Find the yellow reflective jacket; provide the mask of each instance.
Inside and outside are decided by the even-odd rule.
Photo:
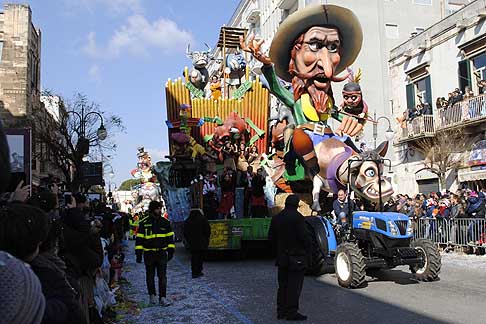
[[[174,237],[174,232],[173,232],[169,221],[161,216],[155,218],[151,215],[140,220],[136,241],[135,248],[137,256],[142,254],[143,252],[156,251],[175,250]]]

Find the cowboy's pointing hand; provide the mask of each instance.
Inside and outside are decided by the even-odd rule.
[[[256,40],[254,34],[250,34],[247,41],[245,40],[243,36],[239,37],[240,41],[240,45],[241,49],[252,54],[255,59],[259,61],[265,65],[270,65],[273,63],[272,62],[268,56],[264,54],[261,50],[261,47],[264,42],[264,40]]]

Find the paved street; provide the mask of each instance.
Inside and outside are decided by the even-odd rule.
[[[417,283],[406,268],[378,272],[378,279],[369,278],[368,286],[358,290],[349,290],[338,287],[334,275],[330,274],[319,277],[306,277],[301,302],[301,311],[310,317],[306,323],[483,323],[486,316],[486,291],[484,285],[486,281],[486,257],[448,255],[444,255],[441,281],[430,283]],[[253,256],[243,261],[226,261],[222,260],[207,262],[205,266],[205,277],[198,279],[191,279],[189,264],[189,254],[179,246],[175,259],[169,264],[169,297],[174,301],[174,305],[167,308],[146,306],[145,276],[142,265],[135,264],[131,250],[127,257],[127,267],[129,271],[125,275],[132,284],[128,289],[129,297],[140,304],[141,314],[124,316],[120,323],[131,323],[143,320],[152,323],[241,323],[245,324],[270,323],[283,323],[275,319],[276,270],[270,258]]]

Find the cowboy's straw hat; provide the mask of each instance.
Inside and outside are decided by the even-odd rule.
[[[341,44],[342,50],[340,63],[337,67],[335,73],[337,75],[354,62],[361,49],[363,37],[361,25],[355,14],[349,9],[334,5],[311,5],[297,11],[286,18],[279,27],[272,42],[269,55],[275,66],[276,74],[281,78],[290,82],[292,78],[288,71],[288,67],[290,59],[290,52],[294,42],[299,36],[313,26],[331,25],[337,27],[341,36]]]

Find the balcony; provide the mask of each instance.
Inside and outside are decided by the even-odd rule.
[[[482,94],[459,102],[450,107],[435,110],[433,115],[424,115],[416,117],[411,120],[407,120],[405,124],[399,129],[397,138],[395,144],[399,144],[405,142],[427,137],[433,137],[438,132],[456,127],[477,126],[486,121],[486,94]]]
[[[486,94],[482,94],[462,101],[455,104],[451,107],[449,107],[436,111],[436,118],[435,122],[436,130],[446,129],[458,126],[471,126],[486,121]]]
[[[409,121],[407,121],[404,128],[400,128],[397,140],[397,144],[413,140],[424,137],[433,137],[435,133],[434,121],[434,117],[431,115],[422,115],[415,118]]]

